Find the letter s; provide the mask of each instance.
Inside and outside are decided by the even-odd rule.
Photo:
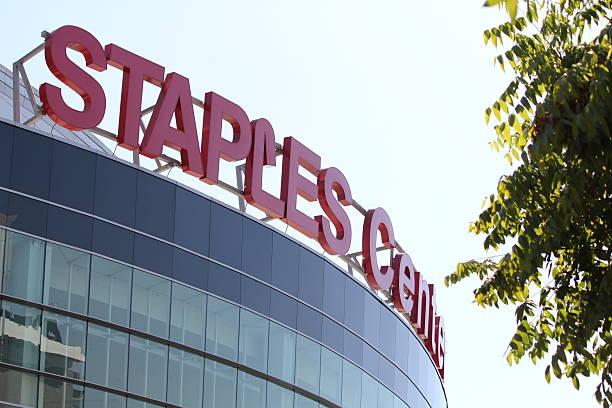
[[[63,26],[52,33],[45,41],[45,60],[51,72],[61,81],[80,95],[84,102],[84,108],[81,112],[66,105],[61,93],[61,89],[48,83],[42,84],[39,89],[44,112],[55,122],[68,129],[77,130],[89,129],[97,126],[102,120],[105,112],[106,102],[104,91],[98,82],[68,58],[66,51],[68,47],[79,52],[85,57],[86,66],[100,72],[107,69],[107,60],[103,48],[93,35],[83,29],[73,26]]]

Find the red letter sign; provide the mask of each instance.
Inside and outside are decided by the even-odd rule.
[[[395,255],[393,265],[395,273],[392,289],[392,295],[395,308],[401,313],[405,313],[410,314],[413,308],[415,295],[415,269],[410,256],[406,253]]]
[[[392,266],[385,266],[379,268],[376,255],[376,244],[378,233],[380,230],[383,245],[389,249],[395,247],[395,242],[392,224],[388,215],[384,209],[377,208],[372,210],[368,210],[366,214],[363,227],[362,242],[363,265],[369,285],[376,290],[386,290],[390,288],[393,281],[394,273]]]
[[[318,223],[313,219],[304,214],[296,208],[298,194],[308,201],[312,202],[316,200],[317,194],[317,188],[315,184],[299,174],[298,167],[301,166],[314,174],[318,173],[320,166],[320,157],[292,137],[284,137],[281,189],[281,198],[286,204],[285,214],[283,221],[310,238],[316,238],[318,234]]]
[[[265,119],[258,119],[251,123],[253,139],[252,147],[246,162],[245,175],[245,183],[244,196],[247,202],[274,218],[279,218],[283,217],[285,208],[285,203],[278,198],[273,196],[262,189],[262,183],[263,169],[264,165],[276,166],[276,148],[274,131],[270,123]]]
[[[209,184],[218,184],[219,163],[221,158],[227,161],[233,161],[245,159],[249,153],[252,141],[251,128],[247,115],[238,105],[213,92],[209,92],[205,95],[204,110],[204,122],[202,140],[202,156],[205,168],[205,172],[202,180]],[[233,141],[230,142],[222,138],[222,120],[225,120],[231,124],[233,129]]]
[[[321,207],[329,219],[320,215],[314,217],[319,226],[318,240],[320,244],[328,253],[333,255],[340,254],[345,255],[348,251],[350,247],[352,231],[349,217],[340,204],[344,206],[351,205],[352,201],[351,191],[348,182],[340,170],[334,167],[320,171],[318,177],[318,197]],[[330,218],[336,230],[336,234],[331,233]],[[338,199],[334,198],[333,191],[338,195]]]
[[[123,78],[121,96],[119,121],[118,132],[118,145],[129,150],[135,150],[139,145],[139,129],[141,118],[141,110],[143,90],[143,81],[147,81],[154,85],[161,86],[164,76],[165,68],[113,44],[108,44],[105,48],[108,64],[123,71]]]
[[[180,152],[183,171],[194,176],[201,177],[203,173],[203,169],[198,144],[198,139],[189,83],[188,79],[176,73],[170,73],[164,83],[150,121],[145,133],[140,149],[140,153],[148,157],[155,158],[161,156],[163,144]],[[170,124],[174,114],[176,118],[177,129],[173,128]]]
[[[74,26],[63,26],[52,33],[45,41],[45,60],[52,73],[60,80],[80,95],[84,102],[84,110],[80,111],[70,108],[65,102],[61,94],[61,89],[48,83],[41,84],[39,90],[44,112],[55,122],[68,129],[77,130],[90,129],[96,127],[103,119],[106,106],[106,101],[104,91],[98,82],[68,58],[66,51],[68,47],[79,52],[85,57],[86,66],[97,71],[105,71],[107,66],[105,53],[101,45],[89,32]]]

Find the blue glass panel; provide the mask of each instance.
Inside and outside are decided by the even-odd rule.
[[[265,282],[271,283],[272,253],[272,231],[268,228],[244,217],[243,222],[243,234],[242,257],[242,270],[248,274]]]
[[[90,217],[54,206],[50,206],[48,212],[47,237],[52,240],[60,242],[87,250],[91,250],[92,234],[92,219]]]
[[[368,296],[365,288],[351,279],[346,279],[345,296],[345,324],[359,335],[363,335],[365,307],[365,296]]]
[[[15,194],[9,194],[8,211],[8,218],[7,223],[10,227],[42,237],[46,237],[48,205],[39,201],[31,199]]]
[[[174,247],[173,270],[172,277],[177,280],[198,288],[203,290],[207,290],[208,286],[207,286],[209,270],[209,261],[193,254]]]
[[[363,360],[363,344],[362,340],[349,331],[344,328],[344,355],[353,362],[357,364],[362,364]]]
[[[240,309],[239,352],[238,362],[252,368],[262,372],[266,372],[268,360],[268,347],[269,325],[269,320],[244,309]]]
[[[94,185],[96,165],[96,155],[80,148],[76,147],[54,140],[52,146],[51,176],[49,197],[51,201],[73,208],[90,213],[93,211],[94,199]]]
[[[240,303],[244,306],[263,314],[269,315],[270,307],[270,295],[271,289],[267,286],[245,276],[241,276],[241,281],[240,285],[241,293],[241,298]]]
[[[296,333],[278,324],[271,322],[270,325],[268,363],[268,374],[274,377],[290,383],[294,382],[295,369]]]
[[[270,309],[270,317],[292,328],[296,328],[297,320],[297,301],[294,299],[276,290],[271,290]]]
[[[324,311],[339,322],[344,322],[344,318],[345,314],[344,310],[345,306],[345,280],[347,279],[346,275],[326,261],[324,271],[323,305],[323,311]]]
[[[36,302],[41,302],[42,298],[44,258],[45,244],[43,241],[23,235],[12,232],[8,232],[6,236],[6,240],[4,260],[3,293]]]
[[[41,198],[47,199],[49,194],[51,149],[52,139],[20,128],[14,128],[14,136],[12,157],[11,178],[11,188],[18,191]]]
[[[378,365],[379,353],[375,349],[368,345],[369,344],[363,343],[363,366],[372,376],[378,377]]]
[[[296,363],[295,384],[315,394],[319,394],[319,389],[321,365],[321,346],[305,337],[298,335],[296,345]]]
[[[385,307],[381,307],[380,324],[379,333],[380,331],[380,351],[385,355],[391,359],[395,358],[396,326],[396,321],[398,318],[390,311]]]
[[[43,303],[55,307],[85,315],[87,311],[89,291],[91,254],[86,253],[69,248],[49,243],[47,243],[45,257],[45,271],[43,297]]]
[[[241,268],[242,248],[242,216],[233,211],[215,203],[211,203],[211,210],[210,235],[210,256],[215,259],[223,263],[236,268]]]
[[[177,244],[194,251],[203,255],[208,255],[209,251],[210,206],[210,202],[206,199],[195,194],[181,187],[176,187],[176,202],[174,240]]]
[[[204,390],[204,408],[216,408],[220,407],[227,408],[236,408],[237,372],[235,368],[207,359],[205,363]]]
[[[130,264],[134,264],[134,244],[135,234],[134,232],[100,220],[93,219],[92,251]]]
[[[193,289],[178,284],[173,282],[172,287],[170,339],[179,343],[203,350],[204,349],[207,295]]]
[[[206,328],[206,351],[218,356],[234,361],[236,361],[238,356],[239,311],[238,307],[234,305],[211,296],[208,297]]]
[[[166,396],[167,366],[168,360],[168,347],[152,341],[137,337],[132,335],[130,339],[128,374],[128,391],[137,394],[160,400],[164,400]]]
[[[311,308],[301,303],[298,303],[298,309],[297,330],[317,340],[321,341],[322,321],[322,315],[318,312]]]
[[[13,152],[14,127],[10,125],[0,122],[0,185],[6,187],[10,186],[10,180],[11,160]]]
[[[212,293],[235,302],[240,302],[240,274],[232,270],[211,262],[210,265],[208,281],[208,290]]]
[[[273,240],[272,275],[272,281],[275,286],[284,291],[294,296],[298,295],[298,279],[299,257],[299,246],[295,243],[279,234],[273,233]]]
[[[167,244],[140,234],[135,234],[134,251],[134,264],[140,267],[157,273],[162,275],[172,277],[174,248]]]
[[[99,216],[119,223],[129,227],[134,227],[135,223],[136,203],[136,185],[138,171],[133,168],[119,162],[97,155],[96,162],[95,199],[94,208],[94,213]]]
[[[324,260],[310,251],[304,248],[300,248],[298,295],[299,298],[317,309],[322,309],[323,297],[323,278]]]
[[[141,171],[138,173],[137,182],[136,213],[136,229],[155,236],[169,241],[173,241],[174,229],[175,197],[176,185],[172,183]]]
[[[237,400],[237,408],[266,408],[266,382],[264,379],[256,377],[239,370],[238,375]]]
[[[204,358],[190,353],[172,348],[170,348],[168,372],[168,392],[167,401],[185,408],[201,408],[202,404],[204,376]]]
[[[380,308],[382,307],[375,297],[368,294],[365,297],[364,334],[365,339],[375,348],[379,348],[380,313]]]
[[[131,313],[131,327],[138,330],[162,337],[167,337],[169,330],[170,298],[170,281],[139,270],[134,270],[133,277]]]
[[[361,408],[362,371],[359,368],[344,359],[343,364],[342,401],[342,408]]]
[[[343,354],[344,350],[344,331],[343,327],[339,325],[327,317],[323,316],[322,327],[322,343],[331,348],[338,353]]]

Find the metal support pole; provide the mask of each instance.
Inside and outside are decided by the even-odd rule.
[[[13,120],[18,123],[20,123],[20,88],[19,90],[20,85],[18,64],[16,61],[13,65]]]

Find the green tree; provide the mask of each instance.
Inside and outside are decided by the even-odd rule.
[[[578,390],[580,376],[601,375],[601,380],[595,391],[595,398],[605,407],[610,407],[612,400],[612,229],[612,141],[611,132],[612,104],[611,91],[612,49],[611,2],[591,0],[488,0],[484,5],[505,7],[509,17],[507,22],[484,32],[485,44],[489,42],[502,52],[494,61],[503,69],[511,68],[515,76],[501,95],[485,113],[486,123],[494,115],[496,138],[490,143],[493,150],[502,152],[515,169],[512,174],[500,178],[496,193],[484,200],[482,212],[470,228],[473,233],[484,235],[484,250],[502,251],[502,256],[459,263],[455,272],[444,278],[447,287],[473,274],[481,280],[481,286],[474,290],[475,303],[483,307],[516,304],[516,332],[510,341],[507,358],[511,365],[527,355],[534,363],[541,358],[546,360],[545,378],[549,383],[551,370],[556,377],[568,376]]]

